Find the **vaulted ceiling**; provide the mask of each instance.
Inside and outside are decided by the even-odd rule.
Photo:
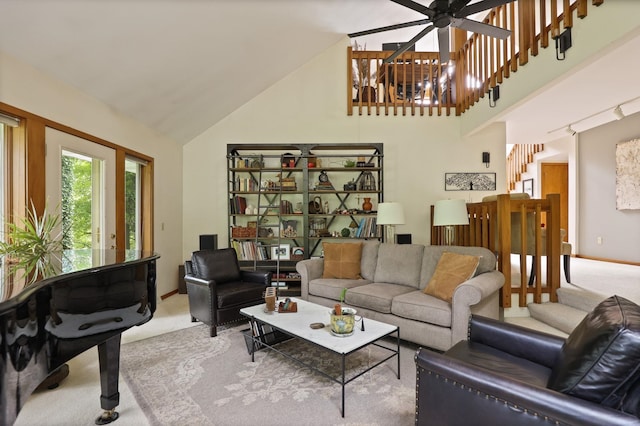
[[[0,50],[78,89],[179,143],[186,143],[282,78],[346,36],[350,32],[422,18],[417,13],[387,0],[32,0],[0,0]],[[611,57],[585,68],[552,93],[553,97],[564,96],[564,90],[584,90],[586,82],[593,84],[594,76],[611,75],[611,63],[619,64],[624,60],[625,72],[639,69],[636,65],[640,43],[633,38]],[[576,117],[584,117],[632,97],[627,85],[619,87],[616,77],[603,82],[609,86],[608,97],[598,106],[594,101],[577,103],[571,113]],[[539,116],[548,108],[550,98],[541,93],[505,116],[514,123],[525,125],[533,108]],[[403,41],[416,34],[416,29],[406,29],[362,40],[371,49],[379,49],[381,41]],[[558,118],[555,111],[548,116],[550,129],[572,122],[574,118]],[[434,40],[428,37],[418,45],[418,50],[438,51]]]

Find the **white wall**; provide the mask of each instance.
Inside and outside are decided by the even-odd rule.
[[[579,198],[578,203],[579,219],[578,226],[580,239],[577,254],[604,259],[613,259],[640,263],[640,210],[616,210],[616,161],[615,156],[616,144],[640,137],[640,112],[619,121],[615,121],[579,134],[578,142]],[[602,237],[602,244],[597,244],[597,237]]]
[[[487,192],[444,192],[444,172],[497,172],[497,192],[505,192],[505,130],[503,124],[494,124],[469,138],[461,137],[460,130],[461,117],[375,116],[346,116],[346,81],[344,74],[346,67],[346,48],[350,42],[346,38],[259,95],[185,146],[184,155],[184,223],[183,256],[189,256],[197,247],[199,233],[218,233],[220,245],[226,247],[228,234],[227,225],[226,144],[231,143],[315,143],[323,142],[344,143],[384,142],[384,200],[401,202],[405,210],[407,224],[396,228],[397,233],[412,233],[414,243],[429,244],[429,205],[442,198],[461,198],[478,202]],[[491,167],[486,169],[481,160],[483,151],[491,152]]]
[[[125,117],[98,101],[59,81],[54,80],[14,58],[0,52],[0,101],[15,107],[71,127],[116,144],[127,147],[154,158],[155,166],[155,198],[154,202],[155,220],[155,251],[162,255],[157,264],[157,280],[158,294],[163,295],[177,288],[178,265],[183,262],[181,248],[179,242],[182,235],[182,206],[176,200],[181,200],[182,182],[182,146],[158,135],[140,124]]]

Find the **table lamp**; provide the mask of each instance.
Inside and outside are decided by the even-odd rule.
[[[434,217],[433,226],[445,226],[445,245],[451,245],[454,241],[454,225],[469,225],[469,219],[465,200],[461,199],[451,199],[436,201],[434,209]]]
[[[405,224],[405,218],[403,208],[401,204],[396,202],[385,202],[378,204],[377,217],[377,225],[386,225],[386,241],[390,243],[395,243],[395,225]]]

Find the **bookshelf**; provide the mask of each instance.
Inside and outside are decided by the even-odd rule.
[[[229,247],[236,249],[241,268],[272,271],[274,284],[279,285],[281,295],[299,295],[300,280],[295,268],[297,261],[322,255],[322,241],[334,241],[380,239],[382,235],[376,221],[376,207],[383,199],[383,144],[322,144],[228,144],[227,149],[229,209],[228,213]]]

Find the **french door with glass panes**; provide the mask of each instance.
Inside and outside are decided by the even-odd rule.
[[[74,249],[116,249],[115,230],[115,150],[51,128],[47,128],[45,135],[47,153],[46,158],[46,186],[47,206],[49,210],[61,212],[65,248]]]

